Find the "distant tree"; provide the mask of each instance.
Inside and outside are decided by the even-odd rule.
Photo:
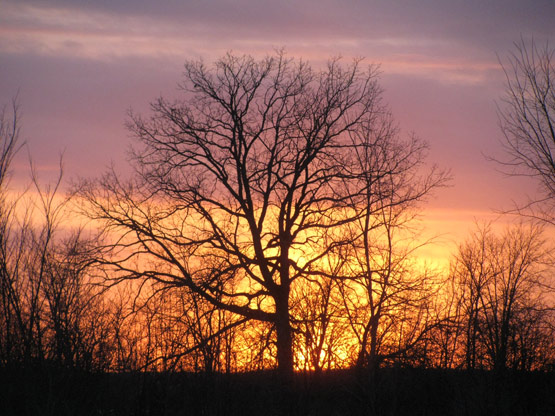
[[[465,340],[465,327],[463,324],[463,319],[464,315],[463,311],[464,303],[463,294],[456,282],[449,278],[441,283],[439,288],[435,295],[433,305],[433,313],[435,324],[427,336],[429,342],[427,352],[428,362],[430,366],[438,368],[458,368],[464,366],[464,350],[462,347]],[[453,275],[452,271],[449,275]]]
[[[42,281],[41,297],[44,307],[41,318],[47,332],[45,338],[47,357],[59,365],[69,368],[78,368],[86,370],[104,370],[110,367],[112,349],[108,342],[111,334],[109,312],[99,288],[90,281],[91,258],[97,244],[96,239],[84,237],[82,230],[76,230],[63,237],[57,238],[47,250]]]
[[[135,302],[139,321],[144,323],[146,343],[144,369],[156,369],[164,371],[181,370],[210,373],[218,371],[229,373],[238,369],[233,356],[238,328],[247,320],[216,307],[198,295],[179,288],[164,286],[157,284],[146,294],[146,299]]]
[[[542,198],[532,201],[519,212],[533,216],[555,224],[555,60],[555,50],[547,44],[542,47],[533,42],[527,44],[524,40],[516,44],[516,51],[509,56],[507,64],[503,66],[506,77],[506,92],[499,112],[501,125],[505,138],[505,148],[511,159],[501,162],[510,169],[509,174],[529,176],[537,179],[541,186]]]
[[[0,118],[0,359],[1,365],[40,363],[48,360],[62,366],[89,369],[106,368],[109,364],[106,345],[107,329],[102,301],[87,278],[91,255],[97,242],[88,239],[79,231],[73,233],[61,230],[63,217],[67,217],[67,198],[60,193],[63,172],[60,165],[60,173],[54,185],[42,186],[35,171],[31,165],[33,195],[24,193],[19,194],[9,189],[10,166],[18,149],[19,118],[17,102],[13,101],[10,118],[5,111]]]
[[[408,353],[429,329],[426,309],[432,293],[433,276],[421,267],[415,266],[415,252],[423,241],[419,241],[411,229],[418,212],[418,207],[436,187],[441,186],[446,180],[446,173],[423,169],[427,153],[427,144],[414,137],[401,141],[391,114],[383,107],[379,114],[380,120],[357,131],[356,141],[365,144],[357,147],[355,159],[359,169],[365,174],[359,178],[361,192],[352,202],[352,209],[357,213],[356,220],[345,225],[344,232],[349,236],[342,239],[345,243],[339,246],[334,254],[343,260],[336,274],[340,281],[339,285],[344,308],[344,315],[358,344],[356,363],[357,368],[377,368],[384,359],[392,360]]]
[[[12,251],[12,246],[9,235],[15,208],[15,204],[9,196],[8,190],[11,165],[12,161],[20,146],[19,139],[19,119],[17,102],[13,100],[10,115],[5,107],[0,115],[0,248],[0,362],[4,364],[19,354],[18,330],[21,326],[19,320],[20,316],[18,292],[10,270],[10,259]]]
[[[248,56],[238,57],[228,54],[210,69],[201,62],[187,62],[185,66],[184,97],[182,101],[170,102],[161,98],[152,104],[153,116],[147,120],[133,114],[129,126],[138,141],[133,158],[137,174],[133,181],[124,184],[113,171],[98,181],[83,182],[80,190],[85,214],[104,223],[117,236],[110,247],[111,258],[104,263],[112,268],[113,282],[129,279],[150,280],[169,286],[183,287],[219,308],[239,316],[271,325],[275,331],[275,346],[279,371],[287,380],[292,374],[294,363],[291,295],[295,284],[308,277],[329,278],[322,262],[342,241],[320,244],[325,235],[359,219],[363,213],[352,206],[365,205],[366,173],[355,156],[373,144],[363,140],[364,132],[373,128],[380,129],[380,91],[374,66],[363,72],[358,61],[346,68],[333,59],[323,71],[314,71],[307,63],[286,58],[283,53],[258,61]]]
[[[106,339],[110,352],[111,359],[110,368],[115,371],[126,372],[152,368],[151,363],[152,358],[149,350],[145,345],[144,339],[149,336],[145,332],[145,324],[144,317],[134,311],[134,306],[136,295],[133,290],[126,285],[120,285],[114,290],[110,292],[109,301],[106,308],[110,320],[109,335]]]
[[[552,356],[552,345],[540,352],[538,348],[538,338],[554,336],[549,331],[552,321],[549,293],[553,290],[552,277],[545,261],[549,258],[541,228],[535,225],[530,226],[516,225],[497,235],[487,226],[474,233],[470,239],[459,247],[452,273],[452,278],[462,299],[462,319],[461,324],[465,329],[464,337],[465,363],[466,368],[491,368],[502,371],[508,367],[528,369],[536,368],[544,362],[543,358]]]
[[[348,365],[348,361],[343,357],[338,356],[338,349],[348,345],[348,328],[342,318],[345,312],[340,298],[337,281],[332,279],[315,277],[306,280],[300,284],[296,285],[293,293],[291,302],[292,314],[295,318],[294,326],[296,334],[295,343],[297,354],[297,368],[307,371],[314,371],[319,373],[324,369],[336,368]]]

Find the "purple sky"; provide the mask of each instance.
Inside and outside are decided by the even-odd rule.
[[[60,152],[64,151],[66,178],[99,175],[112,160],[121,170],[125,170],[125,153],[131,142],[124,127],[127,109],[146,112],[149,102],[160,95],[176,95],[185,59],[202,57],[208,62],[228,51],[262,56],[284,46],[289,55],[306,58],[317,66],[331,56],[342,55],[347,64],[352,57],[365,57],[367,63],[381,63],[383,94],[405,134],[412,132],[431,143],[430,161],[451,169],[454,177],[452,187],[439,191],[426,207],[427,219],[438,229],[467,229],[474,218],[480,219],[495,209],[507,208],[513,200],[523,200],[525,192],[533,192],[534,187],[522,180],[503,177],[483,155],[503,157],[495,106],[503,92],[504,77],[497,58],[504,59],[517,41],[532,38],[538,43],[555,42],[555,2],[551,0],[518,1],[512,0],[480,1],[409,0],[397,1],[314,0],[282,1],[226,0],[149,1],[142,0],[0,0],[0,103],[5,104],[18,92],[22,113],[22,135],[41,174],[46,178],[56,169]],[[23,152],[16,163],[15,181],[26,181],[27,157]]]

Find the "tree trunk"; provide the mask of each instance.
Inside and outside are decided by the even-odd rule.
[[[280,377],[285,384],[289,385],[292,380],[293,374],[293,361],[292,338],[292,332],[290,322],[288,299],[289,297],[289,289],[281,291],[287,293],[280,293],[280,295],[275,297],[276,307],[276,319],[275,323],[277,336],[277,350],[278,372]]]

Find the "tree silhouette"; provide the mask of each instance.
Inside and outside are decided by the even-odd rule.
[[[11,254],[13,250],[13,246],[9,236],[16,204],[9,198],[8,191],[11,163],[19,148],[19,127],[18,106],[15,99],[12,103],[12,110],[11,117],[4,108],[0,116],[0,144],[1,148],[0,161],[0,300],[1,306],[0,337],[0,361],[5,364],[19,355],[19,339],[18,332],[22,325],[18,293],[14,279],[11,272]]]
[[[547,44],[542,48],[533,42],[527,45],[524,40],[516,44],[516,51],[510,55],[507,65],[503,67],[506,77],[506,93],[499,113],[501,126],[505,137],[505,148],[511,159],[500,162],[511,169],[508,173],[536,178],[541,186],[542,195],[540,199],[530,201],[526,208],[531,208],[531,212],[521,208],[521,213],[533,216],[553,223],[555,219],[553,212],[555,201],[555,82],[554,49]]]
[[[413,266],[413,255],[418,245],[414,243],[416,238],[407,228],[417,213],[416,206],[424,200],[434,188],[443,185],[447,177],[445,172],[438,172],[435,167],[428,171],[421,170],[428,149],[425,143],[413,137],[408,140],[401,140],[389,114],[384,113],[378,130],[375,125],[360,129],[358,140],[366,144],[358,149],[356,160],[363,174],[361,187],[363,203],[353,199],[352,209],[358,213],[357,219],[345,227],[349,236],[339,250],[339,254],[344,260],[340,274],[342,283],[340,287],[345,308],[344,312],[353,333],[358,342],[357,368],[376,368],[383,359],[392,358],[408,351],[427,330],[425,312],[427,300],[432,295],[431,286],[433,278],[420,268]]]
[[[10,165],[18,149],[19,118],[17,102],[13,100],[11,118],[4,112],[0,120],[0,334],[0,365],[20,365],[41,364],[47,361],[61,367],[91,370],[107,368],[111,363],[106,342],[108,327],[104,318],[107,314],[103,302],[96,289],[89,283],[90,254],[95,251],[98,242],[93,238],[86,238],[82,230],[61,230],[63,221],[67,216],[67,197],[61,195],[60,189],[63,173],[61,164],[58,178],[53,184],[44,186],[40,182],[35,169],[31,166],[31,185],[35,195],[19,194],[9,188]]]
[[[465,330],[465,364],[467,368],[492,368],[500,372],[510,366],[514,368],[529,369],[543,361],[542,355],[547,357],[551,356],[550,350],[539,351],[536,344],[540,333],[548,338],[553,337],[549,330],[551,319],[546,295],[553,289],[549,269],[546,265],[549,258],[543,238],[541,227],[518,225],[507,229],[498,236],[487,226],[475,232],[467,242],[460,245],[452,276],[456,284],[462,300],[464,314],[463,326]],[[533,364],[526,355],[535,355],[538,361]]]
[[[367,180],[372,161],[362,165],[359,158],[379,153],[379,145],[366,137],[373,130],[381,131],[390,120],[385,116],[375,67],[362,71],[358,60],[346,68],[332,59],[324,70],[315,71],[305,62],[286,58],[282,52],[259,61],[247,56],[238,57],[228,54],[209,68],[203,62],[186,62],[184,82],[180,85],[184,93],[183,101],[170,102],[161,97],[152,104],[152,116],[148,119],[132,114],[129,127],[138,141],[132,158],[137,174],[133,180],[125,183],[112,171],[99,180],[81,183],[80,191],[84,213],[101,222],[118,237],[106,248],[111,255],[100,261],[111,268],[113,283],[127,279],[150,280],[164,285],[184,287],[219,308],[245,318],[271,324],[275,331],[278,369],[285,379],[290,378],[294,366],[291,297],[293,286],[306,278],[332,278],[323,260],[352,237],[338,230],[364,216],[371,185]],[[445,177],[433,173],[428,185],[440,183]]]

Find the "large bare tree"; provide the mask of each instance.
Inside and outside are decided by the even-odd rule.
[[[366,180],[372,163],[360,164],[360,154],[379,154],[378,147],[371,152],[364,149],[377,145],[365,136],[370,131],[383,129],[382,123],[387,122],[375,67],[362,68],[359,60],[346,67],[332,59],[323,70],[313,70],[306,62],[287,58],[282,52],[262,60],[228,54],[209,67],[200,61],[187,61],[182,84],[183,98],[174,102],[161,98],[152,103],[152,116],[145,118],[132,114],[128,126],[137,140],[132,159],[137,175],[130,181],[123,181],[112,171],[99,180],[82,183],[79,191],[83,202],[83,211],[92,218],[103,222],[112,236],[108,257],[103,260],[112,270],[108,274],[114,283],[126,279],[150,280],[166,285],[184,287],[220,308],[242,317],[268,323],[275,330],[277,363],[282,376],[290,378],[294,365],[291,296],[294,285],[304,278],[330,278],[325,258],[345,242],[347,234],[336,230],[364,217],[370,183]]]

